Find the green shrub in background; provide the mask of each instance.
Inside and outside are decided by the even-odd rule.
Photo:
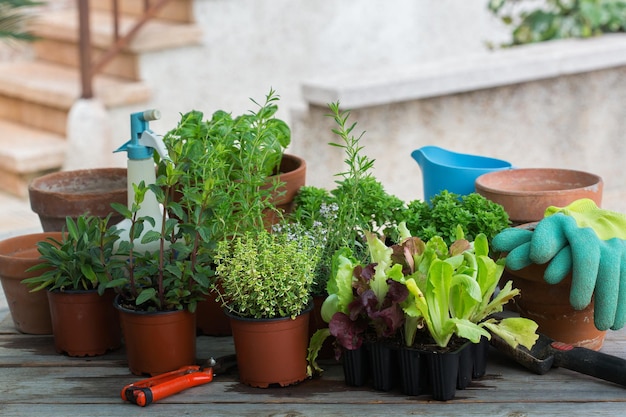
[[[600,35],[604,33],[621,32],[626,31],[626,0],[546,0],[542,2],[522,0],[490,0],[488,4],[489,10],[506,24],[512,27],[512,40],[510,44],[502,46],[509,46],[532,43],[565,38],[586,38]]]

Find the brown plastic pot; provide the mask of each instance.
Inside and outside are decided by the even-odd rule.
[[[8,238],[0,242],[0,278],[15,328],[21,333],[30,334],[52,334],[52,326],[48,300],[45,291],[31,292],[27,285],[20,283],[24,279],[40,275],[44,271],[26,272],[26,270],[42,262],[39,258],[40,254],[37,249],[37,243],[51,237],[60,241],[62,237],[61,232],[47,232],[22,235]]]
[[[298,383],[307,378],[307,362],[306,358],[309,338],[309,316],[312,306],[294,319],[289,318],[267,319],[252,319],[239,317],[230,313],[226,312],[230,319],[237,360],[240,382],[253,387],[265,388],[275,384],[282,386],[286,386]]]
[[[229,317],[225,314],[220,302],[217,298],[216,292],[212,291],[202,300],[197,303],[196,314],[197,325],[199,333],[209,336],[228,336],[232,335]]]
[[[156,312],[145,312],[132,310],[125,308],[119,304],[119,298],[116,298],[115,306],[119,311],[129,370],[136,375],[156,375],[175,370],[183,366],[195,365],[196,361],[196,315],[187,310]]]
[[[39,216],[43,231],[61,231],[65,225],[67,216],[75,218],[86,213],[103,218],[112,213],[111,223],[116,224],[124,218],[111,207],[111,202],[127,205],[127,170],[123,168],[98,168],[91,169],[54,172],[34,179],[29,186],[29,195],[31,208]]]
[[[498,171],[484,174],[477,178],[475,184],[476,192],[488,199],[503,206],[513,223],[519,224],[537,221],[543,218],[546,208],[550,206],[564,207],[576,200],[583,198],[592,199],[600,208],[602,199],[603,183],[602,178],[597,175],[581,171],[551,168],[525,168]]]
[[[115,294],[113,290],[107,290],[101,297],[95,289],[90,291],[47,291],[56,351],[73,357],[94,356],[101,355],[111,350],[121,347],[121,330],[118,312],[113,305]]]

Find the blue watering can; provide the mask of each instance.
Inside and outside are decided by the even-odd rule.
[[[444,190],[461,195],[465,195],[475,192],[475,181],[480,175],[497,170],[511,169],[512,165],[507,161],[481,156],[457,153],[435,146],[425,146],[412,152],[411,155],[421,168],[423,179],[424,201],[429,202],[435,195]]]

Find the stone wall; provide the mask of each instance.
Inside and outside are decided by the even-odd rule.
[[[608,68],[580,72],[561,69],[561,75],[554,74],[542,79],[539,75],[532,80],[504,83],[493,87],[406,100],[360,106],[355,83],[334,84],[332,77],[324,83],[308,84],[308,88],[320,92],[306,110],[297,114],[293,119],[294,141],[291,151],[304,157],[308,163],[308,184],[333,188],[333,174],[341,171],[343,156],[340,149],[326,145],[337,137],[329,130],[334,127],[332,119],[326,116],[330,111],[321,103],[324,96],[330,101],[346,99],[351,105],[351,121],[358,123],[354,133],[365,132],[361,142],[367,155],[375,159],[375,174],[388,191],[406,200],[423,198],[421,169],[409,154],[423,145],[435,145],[458,152],[488,156],[506,160],[518,167],[557,167],[587,171],[600,175],[605,181],[605,194],[625,187],[624,161],[626,154],[626,66],[615,62]],[[368,97],[367,91],[385,84],[380,73],[375,84],[361,80],[363,97]],[[594,40],[593,51],[601,50],[602,40]],[[386,82],[397,85],[398,81],[391,76]],[[626,38],[615,39],[626,47]],[[580,58],[582,64],[593,57]],[[407,83],[407,89],[420,83]],[[425,76],[415,73],[417,78]]]

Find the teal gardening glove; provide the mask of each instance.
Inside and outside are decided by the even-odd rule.
[[[570,293],[570,303],[574,309],[581,310],[588,306],[595,293],[594,325],[600,330],[620,330],[626,323],[626,215],[598,208],[592,200],[580,199],[563,208],[549,207],[546,211],[544,219],[538,222],[534,231],[512,228],[504,230],[493,239],[492,246],[495,251],[508,252],[505,265],[512,270],[519,270],[531,264],[548,264],[544,274],[545,281],[550,284],[560,283],[571,271],[572,281]]]

